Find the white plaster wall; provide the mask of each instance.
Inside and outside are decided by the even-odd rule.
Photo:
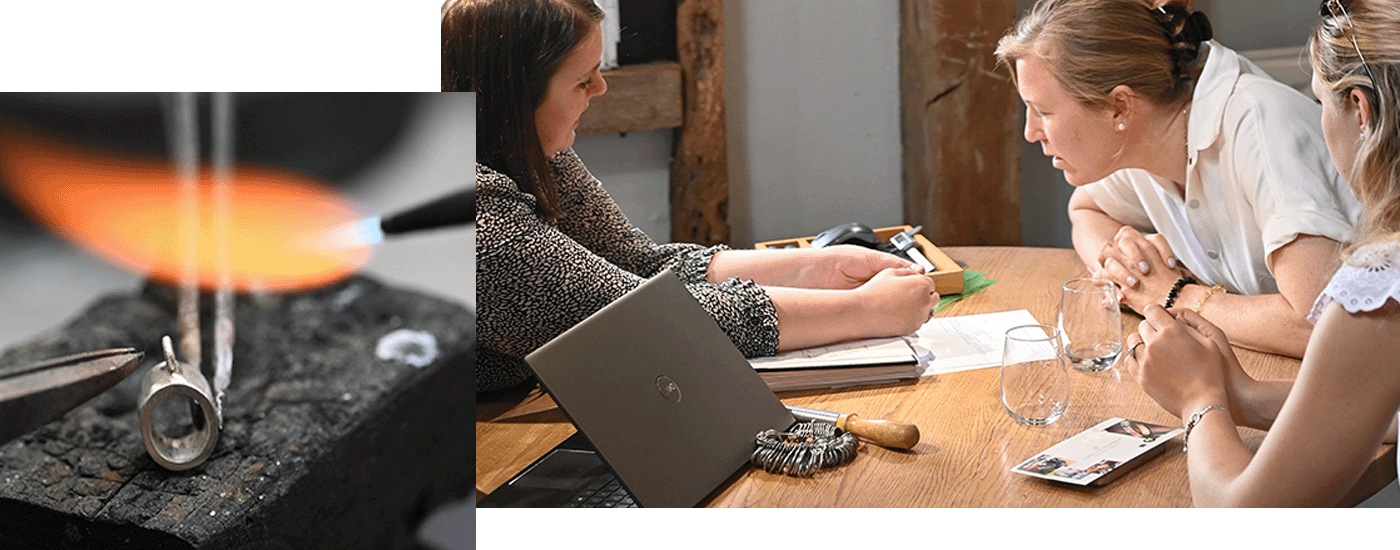
[[[902,224],[898,75],[898,1],[855,2],[835,0],[729,0],[724,3],[726,63],[726,118],[729,154],[731,244],[744,248],[757,241],[807,235],[849,220],[880,226]],[[584,137],[576,140],[575,149],[632,221],[658,241],[669,241],[668,188],[671,131],[651,131],[617,135]]]
[[[735,245],[810,234],[840,223],[858,221],[875,227],[902,224],[900,111],[898,80],[899,1],[856,2],[833,0],[781,1],[726,1],[726,71],[731,197],[730,221]]]

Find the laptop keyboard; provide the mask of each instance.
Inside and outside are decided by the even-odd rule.
[[[564,507],[609,508],[634,508],[638,506],[632,497],[614,476],[607,477],[584,489]]]

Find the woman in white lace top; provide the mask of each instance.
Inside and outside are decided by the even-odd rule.
[[[1137,334],[1130,336],[1125,364],[1148,394],[1187,425],[1186,443],[1191,487],[1196,506],[1336,506],[1361,476],[1383,442],[1395,442],[1400,395],[1400,250],[1400,111],[1400,0],[1327,0],[1322,3],[1322,21],[1310,40],[1314,94],[1321,99],[1324,132],[1333,160],[1367,210],[1345,262],[1316,301],[1310,319],[1315,325],[1296,380],[1254,380],[1242,369],[1220,329],[1188,309],[1149,308]],[[1236,425],[1269,430],[1258,451],[1252,454],[1241,441]]]

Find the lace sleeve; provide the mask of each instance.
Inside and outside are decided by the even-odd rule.
[[[1388,299],[1400,300],[1400,241],[1383,241],[1359,247],[1337,272],[1316,300],[1307,320],[1314,324],[1318,321],[1325,307],[1335,301],[1348,312],[1372,311],[1384,305]]]

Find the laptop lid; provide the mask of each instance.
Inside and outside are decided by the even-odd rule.
[[[640,504],[649,507],[687,507],[694,506],[747,463],[755,447],[754,436],[765,429],[786,429],[795,419],[674,273],[667,269],[528,355],[526,360],[564,413],[592,443],[598,454]]]

